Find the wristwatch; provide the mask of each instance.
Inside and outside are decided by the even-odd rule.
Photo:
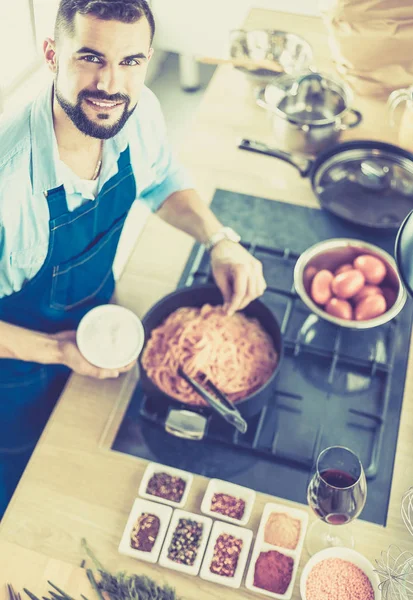
[[[211,236],[210,237],[205,244],[205,248],[209,253],[221,240],[228,240],[235,243],[240,243],[241,239],[240,235],[233,230],[232,228],[228,227],[223,227]]]

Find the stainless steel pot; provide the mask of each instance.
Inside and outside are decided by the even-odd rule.
[[[396,316],[402,309],[407,299],[407,295],[400,279],[395,261],[387,252],[372,244],[360,240],[348,238],[338,238],[323,241],[314,245],[301,254],[295,266],[294,273],[294,286],[302,301],[316,314],[324,319],[342,327],[353,329],[369,329],[384,324]],[[327,269],[333,272],[340,266],[346,263],[350,263],[361,254],[368,254],[380,258],[385,264],[387,268],[387,274],[383,283],[394,290],[396,298],[392,306],[388,308],[386,312],[375,318],[364,321],[346,320],[335,317],[326,312],[312,300],[309,292],[311,281],[306,278],[306,272],[309,267],[315,267],[316,270]]]
[[[353,100],[351,89],[344,82],[340,82],[319,73],[311,72],[300,75],[298,78],[285,77],[257,91],[257,104],[269,111],[272,123],[273,131],[279,146],[286,150],[313,155],[336,143],[344,130],[355,127],[361,122],[362,116],[360,112],[349,107]]]

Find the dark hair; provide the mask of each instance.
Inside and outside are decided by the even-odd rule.
[[[62,29],[71,36],[74,32],[74,18],[77,13],[84,15],[93,15],[103,20],[117,20],[126,23],[133,23],[145,16],[149,24],[151,32],[151,44],[153,39],[155,31],[155,23],[153,14],[147,0],[61,0],[59,6],[56,19],[55,30],[55,39],[57,40]]]

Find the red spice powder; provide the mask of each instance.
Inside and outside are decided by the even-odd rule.
[[[374,600],[374,591],[369,579],[361,569],[348,561],[337,558],[330,558],[317,563],[309,573],[306,584],[306,594],[307,600]]]
[[[266,552],[261,552],[256,562],[254,576],[254,586],[267,590],[274,593],[284,594],[287,590],[291,581],[294,563],[294,559],[274,550]]]

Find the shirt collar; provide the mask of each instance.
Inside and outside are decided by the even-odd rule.
[[[39,193],[51,190],[61,185],[56,169],[58,157],[58,152],[57,143],[54,131],[52,113],[53,91],[53,83],[45,88],[33,103],[30,120],[30,127],[32,154],[32,179],[33,193]]]
[[[62,180],[57,168],[59,157],[57,142],[54,130],[52,109],[53,103],[53,84],[50,84],[41,92],[32,105],[30,121],[30,128],[32,152],[32,187],[33,193],[43,193],[62,185]],[[133,115],[118,134],[104,143],[103,162],[107,164],[116,156],[116,162],[120,154],[128,146],[128,129]]]

